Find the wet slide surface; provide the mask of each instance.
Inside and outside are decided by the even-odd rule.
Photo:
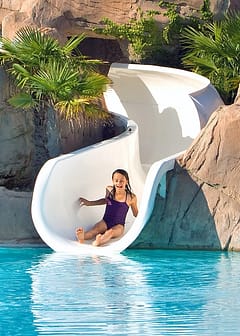
[[[32,216],[34,224],[40,236],[53,250],[64,253],[91,254],[108,254],[119,253],[128,247],[138,236],[147,222],[152,212],[156,193],[160,192],[164,196],[164,180],[167,172],[173,168],[176,156],[181,152],[187,149],[205,124],[213,111],[223,103],[215,89],[206,78],[186,71],[149,65],[113,64],[110,69],[109,76],[112,82],[105,94],[105,100],[109,111],[120,115],[126,125],[126,130],[121,134],[113,138],[62,156],[57,157],[46,162],[40,171],[34,189],[32,203]],[[118,168],[122,168],[128,171],[133,191],[138,196],[139,214],[135,219],[129,210],[124,235],[118,239],[112,240],[106,245],[99,247],[92,246],[91,241],[81,244],[76,240],[75,231],[77,227],[83,227],[86,231],[102,218],[105,206],[80,207],[77,199],[81,196],[91,200],[104,197],[105,187],[111,184],[111,173]],[[161,191],[158,185],[161,181]]]

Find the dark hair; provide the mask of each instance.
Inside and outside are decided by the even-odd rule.
[[[126,178],[127,182],[126,189],[125,189],[128,194],[132,197],[132,191],[129,180],[129,176],[126,170],[119,168],[115,170],[112,174],[112,180],[114,176],[117,172],[118,173],[122,175]],[[115,186],[114,186],[112,191],[113,195],[111,196],[115,197]]]

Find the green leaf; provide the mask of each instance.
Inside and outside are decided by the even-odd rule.
[[[85,38],[86,37],[85,34],[82,34],[78,36],[72,36],[68,41],[63,47],[63,49],[64,53],[68,54],[70,53],[79,46],[79,45]]]
[[[10,98],[8,101],[12,106],[19,108],[28,108],[33,107],[36,103],[33,99],[31,95],[26,93],[20,93]]]

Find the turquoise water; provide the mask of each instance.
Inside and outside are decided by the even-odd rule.
[[[188,251],[134,250],[127,250],[124,254],[114,257],[98,257],[68,256],[55,253],[46,248],[0,248],[0,336],[30,335],[65,335],[117,335],[121,336],[130,335],[240,335],[240,253],[231,253]]]

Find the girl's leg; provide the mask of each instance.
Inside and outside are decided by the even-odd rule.
[[[83,240],[88,240],[92,239],[97,236],[96,235],[104,233],[107,229],[107,227],[106,223],[102,220],[101,221],[95,224],[93,228],[85,232],[83,228],[81,227],[76,230],[76,235],[79,242],[82,243],[85,241]]]
[[[121,236],[123,234],[124,230],[124,226],[122,224],[118,224],[109,229],[102,234],[98,234],[96,237],[96,239],[93,243],[94,246],[100,246],[105,244],[110,240],[113,238],[117,238]]]

